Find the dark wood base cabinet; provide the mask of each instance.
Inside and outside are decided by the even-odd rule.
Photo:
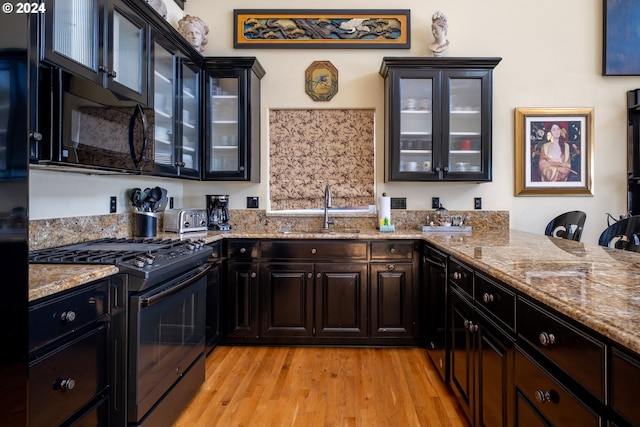
[[[229,344],[332,345],[414,345],[418,342],[415,335],[418,311],[413,296],[416,292],[417,259],[413,241],[388,240],[371,242],[362,240],[284,240],[231,240],[226,243],[229,326],[225,342]]]
[[[451,287],[451,361],[450,384],[473,426],[506,427],[512,425],[513,385],[513,338],[501,331],[486,317],[477,310],[466,296],[456,288]]]

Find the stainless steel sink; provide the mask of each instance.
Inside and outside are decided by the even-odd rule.
[[[360,232],[360,230],[354,229],[346,229],[342,230],[330,229],[318,229],[314,230],[301,230],[297,231],[293,230],[277,230],[276,233],[283,234],[356,234]]]

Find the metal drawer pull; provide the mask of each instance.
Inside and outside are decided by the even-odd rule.
[[[464,327],[470,331],[471,332],[476,332],[478,329],[478,325],[473,323],[473,322],[468,320],[464,320]]]
[[[535,399],[540,403],[542,404],[553,401],[552,400],[550,391],[545,391],[538,389],[537,389],[535,393]]]
[[[457,279],[456,280],[460,279],[464,279],[466,276],[466,274],[464,273],[454,272],[453,275],[453,279]]]
[[[540,344],[544,346],[548,346],[556,343],[556,338],[554,334],[552,333],[543,332],[539,334],[539,338]]]
[[[489,303],[494,301],[494,297],[493,295],[488,293],[484,293],[483,298],[483,302],[488,304]]]
[[[56,390],[62,389],[67,390],[72,390],[75,386],[75,380],[74,380],[70,378],[68,379],[57,379],[54,383],[53,388]]]
[[[66,311],[68,312],[63,312],[60,317],[61,322],[65,322],[69,323],[74,321],[76,317],[76,315],[74,311]]]
[[[388,270],[392,271],[395,270],[395,265],[391,264],[390,264],[387,266]]]

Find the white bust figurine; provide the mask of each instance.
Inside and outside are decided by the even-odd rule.
[[[178,30],[180,34],[196,48],[199,52],[203,52],[204,48],[208,41],[206,36],[210,30],[205,23],[198,17],[186,14],[183,18],[178,21]]]
[[[431,28],[435,41],[431,43],[428,47],[433,53],[434,57],[440,57],[449,45],[449,41],[446,39],[448,28],[447,18],[442,12],[438,11],[432,17],[432,23]]]

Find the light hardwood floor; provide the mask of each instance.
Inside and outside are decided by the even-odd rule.
[[[347,348],[218,346],[208,357],[206,363],[206,379],[199,392],[175,423],[174,427],[265,427],[298,426],[303,427],[330,426],[397,427],[401,426],[468,427],[467,422],[450,390],[443,384],[423,349],[413,348]]]

